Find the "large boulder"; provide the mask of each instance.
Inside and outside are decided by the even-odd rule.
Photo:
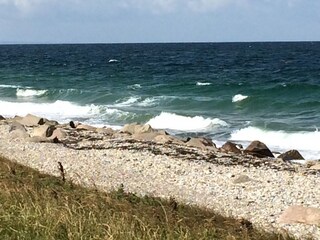
[[[137,134],[146,133],[155,132],[158,130],[154,130],[149,124],[143,125],[138,124],[134,123],[132,124],[127,124],[119,131],[122,132],[132,134]]]
[[[293,224],[297,223],[304,224],[316,225],[320,225],[320,208],[306,207],[295,205],[293,206],[291,206],[284,211],[280,216],[278,220],[279,223],[288,224]]]
[[[15,120],[23,125],[30,127],[39,125],[43,125],[45,123],[45,119],[31,114],[27,114],[26,116],[21,119],[19,119]]]
[[[279,155],[278,158],[285,160],[285,161],[290,160],[304,160],[304,159],[300,153],[298,152],[300,151],[294,150],[290,150],[284,153]]]
[[[51,136],[50,135],[50,139],[54,139],[57,138],[58,140],[65,139],[67,136],[66,131],[60,128],[56,128],[56,130],[55,128]]]
[[[0,122],[2,120],[6,120],[1,114],[0,117]]]
[[[21,124],[17,122],[13,122],[10,126],[9,130],[9,134],[11,138],[28,138],[29,136],[29,135],[25,127]]]
[[[237,145],[231,142],[227,141],[221,148],[221,150],[225,152],[229,152],[237,154],[241,154],[242,153],[240,149],[237,146]]]
[[[54,128],[56,127],[52,125],[48,125],[44,124],[46,125],[41,125],[37,127],[36,126],[33,130],[32,136],[43,137],[48,137],[52,136],[53,133],[56,128]]]
[[[199,137],[200,138],[190,138],[186,143],[187,146],[199,148],[204,149],[212,148],[216,149],[216,145],[213,143],[211,139]]]
[[[260,158],[267,157],[274,157],[274,156],[268,147],[263,143],[259,141],[252,141],[249,146],[243,151],[246,153]]]

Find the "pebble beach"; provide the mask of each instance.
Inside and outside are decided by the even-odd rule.
[[[129,133],[113,132],[93,129],[62,127],[66,135],[63,139],[54,143],[49,141],[37,141],[32,137],[33,127],[26,127],[26,131],[32,134],[28,137],[18,137],[12,134],[12,124],[14,120],[2,120],[0,127],[0,155],[14,161],[52,175],[60,176],[58,161],[63,165],[67,179],[91,187],[96,187],[101,190],[108,191],[122,187],[128,192],[165,198],[173,198],[180,202],[211,209],[224,215],[247,219],[256,226],[272,231],[277,231],[291,234],[301,239],[311,238],[320,240],[320,226],[316,224],[303,224],[299,223],[289,224],[280,223],[279,219],[282,213],[291,206],[295,205],[320,209],[320,189],[319,184],[320,170],[306,166],[272,159],[254,157],[247,155],[228,153],[218,150],[196,148],[191,146],[181,146],[175,143],[157,143],[152,141],[136,140]]]

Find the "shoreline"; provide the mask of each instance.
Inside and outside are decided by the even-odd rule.
[[[247,155],[225,152],[212,146],[199,147],[189,146],[164,133],[159,134],[148,127],[149,134],[145,134],[144,137],[157,137],[162,143],[151,140],[138,140],[142,135],[131,134],[126,131],[115,131],[108,129],[98,129],[87,126],[73,128],[67,125],[60,126],[65,135],[54,144],[54,138],[46,137],[21,137],[13,136],[12,126],[14,119],[0,121],[0,154],[9,159],[52,175],[60,175],[57,163],[61,162],[66,171],[66,178],[87,186],[95,186],[104,191],[110,191],[123,185],[125,191],[136,193],[140,195],[148,195],[166,198],[174,197],[178,201],[214,210],[225,215],[247,219],[255,225],[260,226],[268,230],[286,231],[302,239],[308,235],[320,239],[320,227],[315,225],[295,224],[278,224],[279,217],[289,206],[298,205],[320,209],[320,191],[318,186],[320,171],[307,166],[294,164],[287,161],[279,161]],[[34,134],[38,126],[26,127],[26,132]]]

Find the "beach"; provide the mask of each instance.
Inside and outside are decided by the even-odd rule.
[[[59,161],[63,166],[66,179],[90,187],[96,187],[101,190],[108,191],[121,187],[128,192],[165,198],[173,198],[177,201],[214,210],[224,215],[247,219],[255,225],[271,231],[287,232],[303,239],[310,236],[316,239],[320,239],[320,229],[318,224],[286,224],[279,221],[282,214],[291,206],[300,206],[320,210],[320,195],[319,182],[320,172],[317,162],[301,165],[288,161],[268,157],[258,158],[250,154],[229,152],[202,140],[178,138],[160,130],[154,130],[150,126],[134,124],[126,126],[120,130],[113,130],[109,128],[98,128],[73,122],[62,124],[33,116],[29,117],[19,117],[1,120],[0,129],[0,154],[9,159],[51,175],[60,176]]]

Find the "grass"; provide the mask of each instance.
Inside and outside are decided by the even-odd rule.
[[[251,223],[247,221],[223,217],[210,211],[195,207],[179,204],[173,199],[167,201],[151,197],[139,197],[134,194],[124,192],[121,187],[116,191],[109,193],[105,193],[92,189],[85,188],[59,178],[39,173],[34,170],[0,158],[0,239],[28,239],[32,240],[43,239],[135,239],[217,239],[236,240],[240,239],[269,240],[289,240],[294,238],[273,233],[268,233],[252,227]]]

